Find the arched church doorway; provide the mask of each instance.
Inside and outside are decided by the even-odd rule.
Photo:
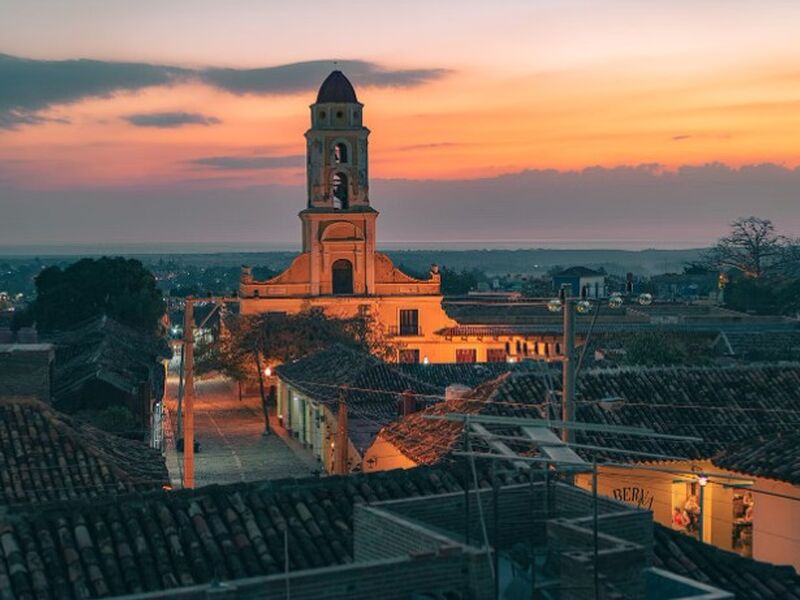
[[[349,208],[348,193],[348,179],[346,174],[341,172],[336,172],[332,174],[331,183],[331,187],[333,198],[333,204],[335,209],[340,209],[345,210]]]
[[[342,295],[353,294],[353,270],[352,263],[345,259],[339,259],[334,262],[332,266],[332,293],[335,295]]]

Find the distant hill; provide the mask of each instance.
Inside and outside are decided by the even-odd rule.
[[[581,265],[593,268],[603,268],[611,274],[623,274],[629,271],[639,275],[653,275],[668,272],[680,272],[684,264],[698,258],[704,249],[683,249],[679,250],[661,249],[631,250],[611,249],[473,249],[455,250],[449,249],[383,250],[397,265],[401,264],[416,272],[426,273],[433,263],[453,269],[478,269],[491,275],[509,273],[544,273],[555,266],[567,267]],[[278,271],[288,266],[297,251],[280,250],[257,252],[157,252],[148,252],[140,247],[133,252],[111,248],[100,251],[72,252],[66,248],[51,253],[43,252],[37,256],[41,264],[67,263],[86,256],[119,255],[138,259],[148,266],[156,265],[160,261],[198,267],[236,267],[244,264],[262,266]],[[0,262],[18,263],[36,260],[36,254],[0,252]]]

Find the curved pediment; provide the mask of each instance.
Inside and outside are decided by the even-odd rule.
[[[364,240],[364,235],[362,230],[351,222],[345,221],[334,221],[324,226],[320,233],[320,241],[353,241]]]
[[[379,252],[375,252],[375,278],[377,283],[419,283],[428,282],[431,280],[424,280],[415,278],[404,273],[394,265],[389,257]]]
[[[286,270],[272,278],[264,282],[259,282],[267,285],[278,284],[301,283],[307,283],[308,278],[310,255],[307,253],[302,253],[295,258]]]

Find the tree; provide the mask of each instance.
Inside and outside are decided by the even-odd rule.
[[[737,219],[731,225],[731,232],[726,236],[720,239],[717,243],[706,255],[708,264],[719,270],[732,270],[740,272],[749,278],[761,278],[771,267],[780,262],[787,240],[775,233],[774,224],[770,220],[751,217]]]
[[[443,295],[463,295],[477,288],[479,282],[487,279],[484,273],[477,269],[468,270],[464,269],[459,271],[444,266],[441,271],[441,287]]]
[[[548,279],[531,277],[523,284],[522,293],[525,297],[531,297],[536,298],[549,297],[553,295],[553,291],[552,280]]]
[[[762,315],[778,315],[797,316],[800,312],[800,278],[794,277],[770,277],[755,280],[751,279],[744,279],[733,282],[726,287],[725,294],[725,303],[726,307],[734,310]]]
[[[396,350],[386,342],[385,334],[368,309],[361,310],[356,316],[349,318],[328,317],[319,307],[296,314],[241,316],[232,323],[229,332],[213,343],[197,347],[195,371],[200,374],[216,371],[238,381],[258,381],[261,370],[260,364],[268,365],[293,361],[337,343],[387,359],[391,358]]]
[[[99,315],[106,315],[137,330],[154,333],[166,308],[161,293],[156,287],[155,278],[138,260],[104,257],[99,259],[82,259],[62,269],[57,266],[45,268],[36,278],[36,298],[30,307],[31,315],[41,330],[52,330],[70,327],[77,322]]]

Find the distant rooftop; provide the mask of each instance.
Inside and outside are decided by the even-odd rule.
[[[599,271],[587,267],[581,266],[573,266],[555,274],[556,277],[562,276],[579,277],[584,277],[601,276],[604,274]]]

